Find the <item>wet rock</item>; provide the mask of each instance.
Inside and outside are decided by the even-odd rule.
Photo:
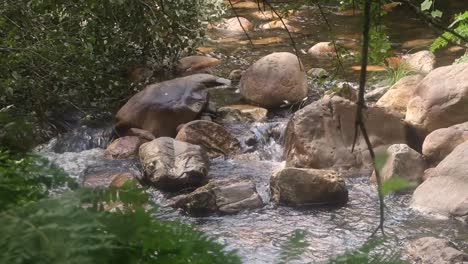
[[[388,157],[382,169],[381,173],[381,177],[383,181],[388,179],[392,177],[398,177],[414,182],[422,182],[426,165],[423,159],[421,154],[412,149],[405,144],[394,144],[389,147],[386,152]],[[376,182],[375,170],[371,177],[371,182]]]
[[[356,102],[358,98],[358,92],[356,89],[345,83],[343,85],[334,91],[324,95],[323,99],[328,99],[332,97],[337,96],[348,100],[354,102]]]
[[[443,160],[431,172],[431,176],[416,189],[412,197],[411,206],[416,209],[423,211],[435,212],[444,215],[449,215],[459,217],[468,217],[468,145],[468,141],[459,145]]]
[[[206,70],[219,64],[221,61],[217,59],[212,57],[204,56],[190,56],[180,59],[178,66],[177,64],[177,70],[182,73],[189,73],[200,72]]]
[[[126,182],[130,180],[136,180],[140,175],[139,165],[137,160],[102,160],[94,164],[90,164],[84,171],[84,175],[81,180],[81,184],[85,187],[96,188],[106,188],[111,186],[116,187],[120,187]]]
[[[351,152],[354,138],[356,104],[348,100],[336,96],[329,99],[323,99],[315,102],[296,112],[287,125],[285,136],[284,156],[289,167],[310,168],[320,169],[325,168],[360,169],[370,169],[372,165],[367,147],[362,136],[358,136],[354,152]],[[391,144],[407,143],[412,149],[420,149],[422,141],[417,131],[398,117],[379,107],[368,107],[363,114],[368,134],[375,151],[385,151]]]
[[[402,62],[412,70],[418,72],[420,72],[426,74],[433,70],[435,65],[435,55],[429,51],[420,51],[413,54],[411,54],[403,56],[403,58]]]
[[[456,125],[446,128],[437,129],[431,133],[425,138],[422,149],[422,153],[433,163],[437,163],[444,159],[447,155],[451,153],[455,147],[467,141],[468,141],[468,122]]]
[[[57,153],[74,152],[79,152],[96,148],[105,148],[109,144],[112,137],[113,130],[109,127],[105,128],[96,128],[84,126],[64,134],[58,136],[55,140],[51,140],[50,145],[45,147],[46,149]]]
[[[223,122],[254,122],[262,120],[267,116],[268,110],[264,108],[248,105],[229,105],[231,106],[220,107],[217,111],[221,118]]]
[[[412,76],[407,76],[401,79],[396,83],[377,101],[376,106],[383,107],[389,109],[398,113],[403,117],[405,116],[409,100],[412,98],[415,91],[418,85],[424,77],[421,75],[410,75]]]
[[[244,71],[240,70],[241,69],[238,69],[231,71],[228,78],[229,79],[232,81],[240,81],[241,78]]]
[[[189,122],[195,119],[203,109],[207,101],[207,93],[204,88],[229,83],[229,81],[212,75],[204,74],[196,74],[185,77],[150,85],[135,95],[120,109],[116,115],[116,123],[115,128],[120,136],[127,135],[130,128],[137,128],[149,131],[156,137],[161,137],[165,136],[174,137],[176,134],[176,128],[181,124]]]
[[[260,26],[263,29],[267,29],[265,30],[272,29],[282,29],[286,28],[283,26],[285,25],[289,32],[297,32],[301,31],[301,28],[297,26],[293,25],[291,21],[287,19],[281,19],[284,21],[278,20],[271,21]]]
[[[109,145],[105,151],[104,156],[107,159],[127,159],[136,158],[140,145],[147,141],[135,136],[125,136],[115,140]]]
[[[433,237],[423,237],[408,243],[406,251],[414,262],[420,264],[468,264],[468,254],[465,253],[459,250],[454,244],[447,240]]]
[[[321,58],[328,58],[336,55],[336,51],[332,43],[330,42],[321,42],[317,43],[306,52],[314,57]]]
[[[270,188],[272,196],[272,200],[278,203],[294,206],[323,205],[343,205],[347,203],[348,199],[348,192],[344,180],[335,172],[331,170],[299,169],[301,168],[285,168],[272,175],[270,182]]]
[[[162,137],[141,145],[139,152],[140,159],[143,169],[143,175],[142,182],[149,184],[163,191],[179,191],[188,188],[198,187],[205,184],[209,167],[209,162],[206,154],[203,149],[199,146],[179,141],[166,137]]]
[[[285,103],[283,101],[294,102],[302,100],[307,94],[307,87],[306,76],[296,55],[286,52],[273,53],[262,58],[249,67],[242,77],[240,83],[240,92],[243,97],[255,104],[266,107],[277,107]]]
[[[243,210],[259,208],[259,207],[264,206],[262,200],[256,190],[255,184],[249,180],[213,180],[206,185],[197,189],[192,193],[175,197],[171,205],[176,208],[181,208],[190,215],[200,216],[217,213],[220,214],[232,214]]]
[[[409,101],[406,114],[406,120],[424,128],[429,132],[431,132],[439,128],[447,127],[468,121],[468,63],[464,63],[438,68],[430,72],[420,83],[416,89],[413,98]]]
[[[329,76],[329,72],[322,68],[311,68],[308,72],[307,70],[307,75],[311,77],[318,78],[322,78],[327,77]]]
[[[234,32],[244,32],[244,30],[247,32],[252,30],[253,28],[253,24],[247,19],[243,17],[235,17],[228,19],[218,27]],[[240,19],[240,24],[239,22]]]
[[[365,97],[366,104],[368,102],[373,103],[377,102],[389,89],[391,87],[387,86],[382,86],[384,87],[378,87],[368,92],[366,92]]]
[[[223,155],[234,154],[240,150],[240,144],[238,140],[223,127],[213,122],[201,120],[196,120],[183,125],[176,136],[176,140],[193,144],[198,145],[204,148],[208,155],[213,157]]]
[[[129,136],[134,136],[138,137],[143,140],[150,141],[156,138],[154,136],[151,132],[142,129],[134,128],[130,128],[128,132]]]

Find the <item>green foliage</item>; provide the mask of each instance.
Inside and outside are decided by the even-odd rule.
[[[6,0],[1,3],[0,14],[0,64],[8,67],[0,67],[0,108],[10,104],[20,107],[27,112],[33,111],[39,119],[44,119],[48,110],[60,109],[63,104],[72,105],[85,111],[96,109],[110,111],[129,95],[139,88],[142,83],[132,83],[126,75],[138,66],[146,67],[151,72],[162,66],[172,67],[181,55],[192,52],[203,38],[204,32],[203,22],[218,12],[222,4],[221,0],[180,0],[176,1],[128,0],[67,0],[63,1],[51,0]]]
[[[141,206],[142,198],[146,199],[145,205],[149,202],[146,195],[142,195],[142,190],[133,183],[128,183],[121,189],[112,189],[100,192],[102,195],[87,195],[91,191],[68,193],[55,198],[42,200],[14,210],[5,211],[0,214],[0,234],[2,235],[0,257],[1,263],[113,263],[165,263],[169,264],[198,263],[240,263],[238,257],[232,252],[225,252],[224,247],[202,233],[182,223],[174,222],[158,221],[147,211]],[[112,207],[112,203],[119,206]]]
[[[385,26],[375,26],[370,29],[369,35],[369,55],[368,59],[370,64],[379,64],[383,62],[385,58],[389,56],[389,51],[391,47],[390,43],[387,36],[385,32]]]
[[[468,11],[464,11],[466,12],[455,15],[454,22],[448,27],[460,35],[464,37],[468,37]],[[460,39],[451,33],[449,32],[445,32],[435,40],[432,44],[430,48],[431,51],[433,52],[441,48],[442,48],[446,47],[449,43],[449,41],[457,44],[461,44],[461,39]]]
[[[403,264],[408,263],[402,260],[397,251],[396,251],[391,248],[387,248],[381,247],[377,249],[383,242],[378,240],[370,240],[357,250],[343,254],[343,255],[335,257],[328,261],[327,264]]]
[[[387,82],[388,85],[392,85],[399,81],[401,79],[414,73],[406,64],[402,63],[399,63],[396,68],[390,67],[386,67],[384,74],[384,78],[388,81]]]
[[[306,247],[310,245],[308,243],[305,239],[308,232],[298,229],[294,231],[294,232],[282,246],[278,262],[276,263],[281,264],[288,263],[294,260],[298,260],[301,255]]]
[[[406,180],[406,179],[395,176],[393,176],[383,182],[381,187],[381,191],[384,196],[389,194],[390,193],[399,191],[410,188],[416,186],[416,183]]]

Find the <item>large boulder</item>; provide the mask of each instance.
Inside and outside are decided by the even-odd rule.
[[[437,163],[444,159],[447,155],[451,153],[455,147],[468,140],[468,122],[456,125],[446,128],[441,128],[434,131],[427,136],[424,141],[422,149],[422,152],[427,159],[434,163]]]
[[[213,122],[201,120],[196,120],[183,125],[176,136],[176,140],[186,142],[197,145],[202,146],[210,156],[216,156],[232,154],[238,152],[240,149],[240,142],[230,133],[223,127]]]
[[[150,85],[135,95],[117,112],[115,129],[120,136],[128,134],[131,128],[137,128],[149,131],[156,137],[161,137],[165,136],[172,137],[176,136],[176,128],[181,124],[189,122],[195,119],[200,113],[204,107],[207,101],[207,93],[205,88],[212,86],[228,83],[230,81],[208,74],[197,74],[188,76]]]
[[[435,65],[435,56],[432,52],[425,50],[411,54],[405,55],[402,59],[402,63],[411,70],[414,71],[426,74],[433,70]]]
[[[242,76],[240,83],[240,92],[244,98],[255,104],[266,107],[277,107],[285,103],[285,101],[292,102],[296,102],[302,100],[307,94],[307,89],[306,74],[302,65],[296,55],[286,52],[273,53],[262,58],[249,67],[247,71]]]
[[[410,122],[423,127],[429,132],[433,131],[439,128],[447,127],[468,121],[468,63],[464,63],[438,68],[430,72],[420,83],[414,93],[414,97],[409,101],[406,114],[406,120]]]
[[[468,141],[459,145],[442,161],[431,171],[431,176],[420,185],[415,191],[412,198],[411,206],[419,210],[424,211],[435,212],[444,215],[450,215],[463,218],[468,218]]]
[[[143,170],[143,176],[142,181],[164,191],[179,191],[184,189],[198,187],[206,183],[209,166],[208,158],[203,149],[199,146],[179,141],[166,137],[162,137],[141,145],[139,152],[140,160]]]
[[[270,180],[270,188],[272,199],[277,203],[293,206],[305,206],[328,205],[342,205],[347,203],[348,199],[348,192],[344,180],[335,172],[331,170],[299,169],[301,168],[285,168],[274,173]]]
[[[415,263],[422,264],[468,264],[468,254],[461,251],[452,243],[448,240],[439,238],[431,237],[423,237],[408,243],[406,251],[410,257]]]
[[[387,150],[387,159],[383,167],[381,172],[381,176],[382,180],[386,180],[392,177],[398,177],[414,182],[422,182],[426,165],[423,159],[421,154],[412,149],[405,144],[395,144],[390,146]],[[371,178],[371,181],[376,182],[375,170]]]
[[[284,153],[288,167],[293,167],[322,169],[332,167],[346,169],[360,168],[369,169],[373,166],[363,136],[359,134],[354,151],[351,153],[355,132],[356,104],[339,97],[332,98],[319,100],[296,112],[290,120],[286,129]],[[377,152],[386,150],[392,144],[406,143],[415,150],[420,150],[420,141],[418,133],[413,128],[398,117],[388,112],[383,108],[375,107],[369,107],[363,111],[364,121],[372,145]]]
[[[384,107],[400,114],[404,117],[406,113],[407,107],[409,101],[413,96],[415,90],[418,85],[424,76],[420,75],[410,75],[412,76],[407,76],[401,79],[396,83],[377,101],[376,106]]]
[[[197,189],[192,193],[175,197],[170,205],[176,208],[181,208],[190,215],[201,216],[215,213],[224,214],[231,214],[248,209],[254,209],[262,206],[263,204],[262,200],[256,190],[255,184],[251,181],[247,180],[213,180],[206,185]]]

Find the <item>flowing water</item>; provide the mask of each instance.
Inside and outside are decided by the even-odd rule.
[[[236,249],[245,263],[277,263],[288,253],[285,246],[289,237],[298,230],[304,231],[303,246],[296,260],[287,263],[316,263],[346,251],[356,249],[365,243],[378,223],[378,201],[375,186],[369,183],[367,175],[352,175],[345,178],[349,193],[349,203],[343,207],[333,208],[297,209],[274,205],[269,202],[269,180],[273,171],[283,166],[281,138],[291,111],[287,109],[275,114],[270,114],[266,121],[250,124],[230,124],[225,126],[241,140],[245,153],[232,157],[221,157],[211,160],[210,178],[247,178],[253,180],[265,204],[263,208],[234,215],[201,217],[197,218],[185,216],[180,212],[164,206],[167,201],[163,194],[154,191],[154,199],[163,206],[156,217],[164,219],[180,220],[193,225],[211,235],[221,242],[227,244],[229,249]],[[81,128],[53,140],[38,151],[67,170],[70,174],[80,180],[99,170],[131,170],[139,172],[137,161],[111,162],[102,158],[103,150],[109,137],[109,128]],[[447,219],[418,213],[408,207],[411,196],[410,192],[389,195],[386,199],[386,231],[389,239],[383,244],[383,248],[399,251],[404,248],[403,244],[411,239],[423,236],[447,237],[464,249],[468,250],[468,225],[454,219]],[[249,35],[254,41],[263,39],[265,43],[249,47],[243,34],[231,34],[221,30],[210,30],[211,41],[206,46],[215,49],[211,54],[223,58],[224,63],[214,71],[221,76],[227,76],[230,71],[237,68],[245,69],[248,65],[260,57],[274,51],[292,51],[285,32],[281,30],[256,30]],[[403,7],[398,7],[385,18],[394,50],[401,54],[417,48],[421,43],[435,37],[420,21],[408,18],[411,13]],[[304,29],[293,35],[300,50],[305,50],[314,42],[327,40],[328,31],[316,9],[307,9],[291,19]],[[359,36],[358,17],[348,17],[331,14],[328,18],[336,36],[345,43],[356,43]],[[217,104],[235,103],[241,99],[235,88],[216,91]],[[333,71],[333,63],[309,58],[302,53],[301,57],[306,68],[322,67]],[[441,53],[437,54],[439,65],[449,64],[458,53]],[[250,18],[255,10],[239,10],[240,14]],[[253,22],[258,26],[263,20],[257,17]],[[347,76],[353,76],[353,71],[347,70]],[[351,66],[353,62],[347,62],[346,67]]]

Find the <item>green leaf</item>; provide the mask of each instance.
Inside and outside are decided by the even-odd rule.
[[[381,191],[384,196],[392,192],[403,190],[409,188],[416,186],[416,183],[407,180],[402,178],[394,176],[384,181],[381,187]]]
[[[431,0],[426,0],[422,3],[421,4],[421,10],[424,11],[429,10],[431,7],[433,3],[433,1]]]
[[[435,18],[439,18],[443,16],[442,15],[443,13],[439,10],[435,10],[431,12],[431,16]]]
[[[381,172],[385,164],[389,157],[389,155],[385,152],[381,153],[377,153],[375,158],[374,161],[375,169],[380,172]]]

